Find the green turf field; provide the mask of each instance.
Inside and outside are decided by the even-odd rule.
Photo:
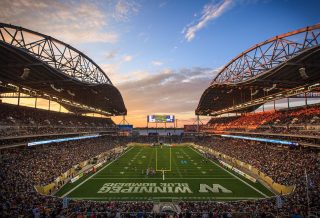
[[[74,183],[65,185],[56,195],[76,199],[85,199],[105,201],[106,200],[122,200],[126,201],[149,200],[161,201],[182,200],[202,201],[207,200],[215,200],[219,201],[266,198],[274,194],[259,183],[254,183],[234,173],[228,171],[223,168],[217,163],[204,158],[201,154],[190,146],[164,147],[158,147],[139,146],[128,148],[126,152],[118,159],[105,165],[97,172],[89,176],[85,177]],[[150,174],[146,175],[147,168],[149,168]],[[155,171],[154,175],[150,172]]]

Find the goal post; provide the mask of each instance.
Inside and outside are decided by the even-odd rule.
[[[160,164],[160,166],[162,165],[157,162],[159,161],[158,154],[158,148],[156,148],[156,171],[161,172],[162,172],[163,181],[165,178],[165,172],[170,172],[172,169],[172,151],[170,146],[169,151],[169,168],[159,167]],[[161,150],[163,151],[162,148]]]

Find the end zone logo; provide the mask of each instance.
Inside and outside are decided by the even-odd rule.
[[[152,193],[193,193],[193,192],[187,183],[105,183],[100,189],[97,193]],[[201,193],[206,193],[210,192],[215,193],[231,193],[233,192],[218,184],[213,184],[210,186],[206,184],[200,184],[198,192]]]

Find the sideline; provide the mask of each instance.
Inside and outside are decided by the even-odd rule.
[[[271,197],[269,196],[257,189],[251,185],[247,183],[247,182],[235,175],[224,168],[222,167],[218,164],[210,159],[207,160],[209,160],[217,166],[225,171],[229,174],[236,178],[254,190],[263,196],[267,198]],[[200,155],[202,156],[199,152],[199,151],[192,147],[188,147],[190,148],[196,152]]]
[[[200,178],[202,177],[194,178],[190,178],[184,177],[186,178],[166,178],[166,180],[236,180],[236,178],[229,178],[231,177],[225,178],[221,177],[213,178]],[[100,177],[94,177],[93,180],[102,180],[100,179],[107,180],[117,180],[121,179],[126,180],[134,179],[143,180],[162,180],[162,178],[130,178],[116,178]]]
[[[90,176],[79,184],[61,196],[61,198],[63,198],[70,194],[71,193],[76,189],[78,188],[90,179],[95,175],[97,174],[118,159],[129,151],[133,149],[133,147],[132,147],[128,149],[116,159],[112,161],[100,169],[95,173]]]

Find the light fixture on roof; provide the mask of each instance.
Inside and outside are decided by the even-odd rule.
[[[93,89],[92,89],[91,88],[92,93],[97,94],[99,93],[95,90]]]
[[[269,88],[264,88],[263,90],[267,92],[268,92],[274,89],[275,87],[276,89],[277,84],[273,84],[273,86]]]
[[[31,71],[29,68],[25,68],[24,67],[23,72],[20,77],[22,79],[27,79]]]
[[[258,89],[256,90],[250,94],[252,95],[250,96],[253,96],[257,94],[258,94],[259,90]]]
[[[55,87],[54,84],[50,84],[50,87],[56,91],[59,92],[63,91],[62,87],[61,89]]]
[[[320,86],[320,83],[318,83],[308,86],[308,90],[311,90],[316,87]]]
[[[299,73],[302,78],[303,80],[304,78],[304,80],[309,78],[310,77],[306,74],[306,70],[305,67],[301,67],[300,69],[299,67]]]
[[[67,90],[67,93],[72,96],[75,96],[75,93],[74,93],[69,90]]]
[[[27,91],[25,92],[30,92],[31,90],[27,88],[23,87],[22,86],[22,90]]]

